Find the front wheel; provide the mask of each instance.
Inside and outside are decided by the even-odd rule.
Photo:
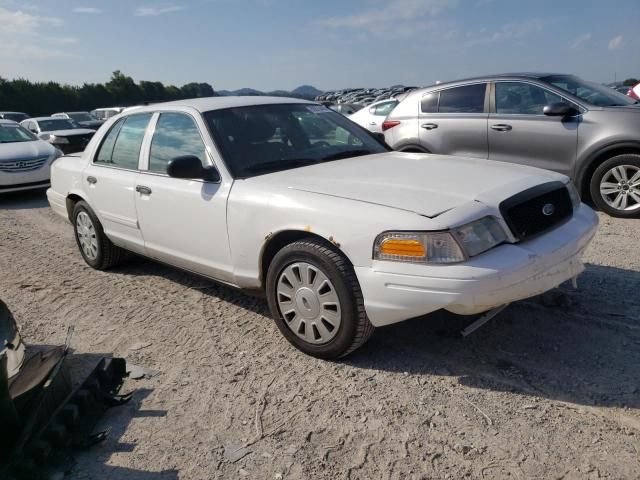
[[[612,216],[626,218],[640,217],[640,155],[634,154],[623,154],[611,158],[601,164],[595,171],[591,179],[590,188],[592,199],[599,209]]]
[[[278,327],[287,340],[300,350],[315,357],[333,359],[348,355],[366,342],[375,329],[366,316],[361,290],[352,267],[344,256],[329,244],[315,239],[306,239],[289,244],[277,253],[270,265],[267,274],[267,298],[271,312]]]

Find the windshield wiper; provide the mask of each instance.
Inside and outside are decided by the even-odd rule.
[[[335,160],[346,158],[368,155],[372,153],[370,150],[364,149],[360,149],[358,150],[353,150],[343,151],[328,155],[322,158],[322,161],[326,161]]]
[[[313,164],[318,162],[318,160],[310,158],[294,158],[292,159],[285,159],[270,161],[248,166],[249,167],[244,168],[244,171],[249,172],[259,172],[268,171],[274,169],[280,169],[293,168]]]

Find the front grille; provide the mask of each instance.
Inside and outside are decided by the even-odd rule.
[[[66,137],[69,143],[67,144],[57,145],[65,154],[72,153],[82,152],[85,148],[94,134],[95,133],[87,133],[89,134],[70,135]]]
[[[569,219],[573,212],[572,202],[566,187],[562,182],[550,182],[526,190],[500,203],[500,212],[514,235],[520,241],[551,229]]]
[[[20,160],[0,161],[0,171],[8,173],[18,173],[36,170],[40,168],[47,162],[48,156],[38,158],[25,160]]]

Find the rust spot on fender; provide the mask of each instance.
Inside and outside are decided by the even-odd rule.
[[[303,229],[307,232],[311,232],[312,230],[312,229],[311,225],[308,225]]]
[[[337,247],[339,248],[340,247],[340,243],[335,240],[333,236],[330,236],[329,239],[329,241]]]

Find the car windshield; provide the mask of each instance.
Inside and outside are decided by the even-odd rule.
[[[46,132],[50,131],[63,130],[75,129],[76,127],[70,120],[64,119],[50,119],[46,120],[39,120],[38,124],[42,132]]]
[[[95,119],[85,112],[76,112],[74,113],[70,113],[68,114],[71,119],[77,122],[86,121],[94,121]]]
[[[554,75],[541,78],[541,80],[569,93],[582,100],[596,106],[605,107],[635,105],[637,101],[608,87],[591,82],[585,81],[577,77],[570,75]]]
[[[227,165],[234,177],[244,178],[323,162],[388,151],[368,132],[341,115],[323,106],[311,104],[275,104],[232,108],[211,111],[204,113],[209,129],[221,150]]]
[[[4,113],[3,116],[4,119],[11,120],[16,122],[20,122],[24,120],[29,118],[29,116],[23,113],[16,112],[13,112],[9,113]]]
[[[37,139],[33,134],[21,126],[17,124],[10,124],[0,123],[0,144],[9,143],[13,143],[33,141]]]

